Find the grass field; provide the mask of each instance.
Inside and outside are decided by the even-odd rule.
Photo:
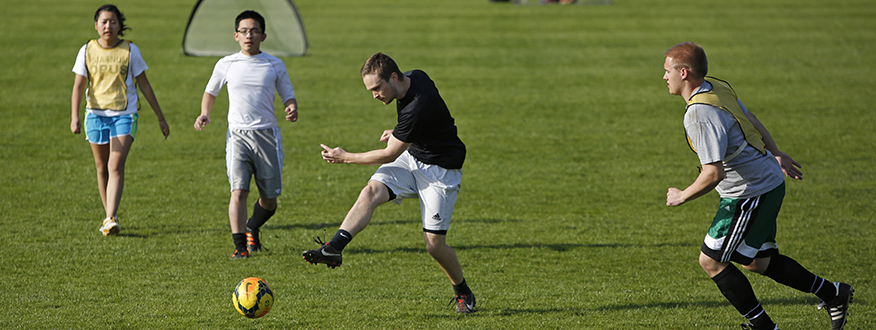
[[[72,0],[35,0],[4,3],[0,31],[0,110],[2,161],[0,165],[0,242],[2,328],[43,329],[403,329],[735,329],[745,320],[730,306],[697,264],[698,248],[715,209],[716,192],[677,208],[665,207],[666,188],[687,186],[696,176],[696,158],[685,144],[682,127],[683,100],[668,94],[662,78],[663,51],[681,41],[695,41],[703,45],[710,59],[710,74],[730,81],[746,105],[765,123],[781,148],[803,164],[805,180],[790,182],[779,224],[779,247],[818,275],[855,285],[857,292],[848,329],[876,329],[874,201],[876,197],[875,132],[876,3],[868,0],[741,1],[713,3],[684,0],[616,0],[609,6],[522,6],[478,0],[414,1],[390,0],[296,0],[311,44],[306,57],[284,58],[300,105],[300,121],[281,124],[286,155],[283,192],[277,214],[263,228],[263,242],[271,251],[246,260],[229,260],[232,245],[227,217],[228,191],[224,165],[225,92],[217,100],[212,124],[200,133],[192,129],[204,88],[217,59],[181,56],[180,43],[193,1],[117,1],[132,29],[125,36],[139,45],[149,66],[148,76],[171,127],[170,139],[163,140],[152,110],[143,101],[139,134],[129,157],[121,209],[122,235],[104,238],[98,232],[103,213],[96,187],[93,159],[84,136],[69,133],[73,61],[80,46],[96,36],[91,15],[103,2]],[[447,243],[455,248],[478,301],[478,313],[460,317],[447,306],[452,294],[449,282],[423,247],[417,202],[382,206],[369,227],[346,248],[344,265],[333,270],[304,263],[299,252],[317,246],[310,240],[326,231],[331,236],[375,167],[327,164],[319,158],[320,142],[358,152],[380,147],[379,134],[395,125],[395,108],[372,100],[357,74],[363,60],[379,50],[395,58],[403,70],[422,69],[431,75],[451,109],[468,150],[464,180]],[[762,304],[783,329],[829,329],[827,313],[814,309],[819,300],[756,275],[749,276]],[[233,311],[230,292],[238,281],[253,275],[269,281],[278,301],[268,316],[252,321]]]

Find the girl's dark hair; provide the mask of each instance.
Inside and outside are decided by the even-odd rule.
[[[97,22],[101,12],[106,11],[114,13],[118,20],[121,28],[120,27],[119,36],[124,36],[124,30],[130,30],[130,28],[125,25],[125,17],[120,11],[117,6],[111,4],[107,4],[98,8],[94,15],[94,21]]]

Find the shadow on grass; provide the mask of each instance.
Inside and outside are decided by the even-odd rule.
[[[597,312],[649,309],[676,309],[699,308],[732,308],[728,302],[717,300],[712,300],[708,301],[674,302],[664,302],[645,304],[630,304],[598,307],[596,308],[533,308],[503,309],[494,311],[489,309],[479,308],[476,313],[467,315],[439,314],[423,315],[427,318],[444,319],[455,319],[463,317],[467,317],[488,316],[492,317],[499,316],[509,316],[529,314],[539,315],[548,314],[572,314],[580,316],[586,315]],[[761,299],[760,301],[764,306],[775,305],[816,305],[817,298],[785,298],[783,299]]]
[[[146,228],[142,226],[124,226],[121,232],[116,236],[120,237],[145,239],[164,236],[173,235],[203,234],[206,233],[223,233],[229,230],[222,228],[192,228],[169,225],[157,225]]]
[[[695,244],[685,243],[670,243],[648,244],[620,243],[605,243],[601,244],[597,243],[591,244],[561,243],[550,244],[530,243],[514,243],[512,244],[478,245],[463,245],[453,246],[454,249],[466,250],[467,249],[531,249],[546,248],[558,252],[564,252],[576,249],[585,248],[624,248],[647,247],[686,247],[695,246]]]
[[[293,229],[335,229],[340,226],[341,222],[334,222],[330,223],[319,223],[297,224],[272,226],[269,224],[266,225],[274,228],[290,230]],[[378,220],[370,222],[368,226],[398,225],[415,224],[419,224],[423,222],[418,219],[409,219],[407,220],[386,220],[388,221]],[[473,223],[483,223],[492,224],[497,223],[520,222],[524,220],[516,219],[465,219],[463,220],[458,220],[454,223],[460,222]]]
[[[606,248],[611,249],[645,247],[655,248],[668,247],[699,247],[697,243],[670,243],[642,244],[636,243],[595,243],[591,244],[561,243],[546,244],[540,243],[481,244],[473,245],[451,245],[456,250],[481,249],[540,249],[544,248],[558,252],[565,252],[578,249],[597,249]],[[269,226],[274,229],[287,230],[300,229],[317,230],[321,229],[326,230],[325,239],[332,237],[335,229],[339,227],[341,223],[322,223],[300,224]],[[380,250],[365,248],[349,248],[344,251],[359,253],[380,253],[409,252],[417,253],[425,251],[423,247],[404,247]],[[410,224],[419,224],[420,220],[393,220],[389,221],[373,221],[368,226]],[[517,222],[524,221],[519,219],[474,219],[470,220],[461,220],[461,222],[484,223],[496,223]]]
[[[476,245],[452,245],[453,250],[460,250],[501,249],[540,249],[544,248],[558,252],[565,252],[578,249],[599,249],[604,248],[615,249],[619,248],[652,247],[689,247],[696,246],[696,244],[684,243],[669,243],[651,244],[645,245],[641,244],[623,243],[597,244],[576,244],[572,243],[566,244],[559,243],[555,244],[525,243],[515,243],[511,244],[498,244]],[[353,247],[344,250],[357,253],[384,253],[407,252],[415,253],[425,251],[425,247],[418,247],[414,248],[408,247],[402,247],[391,249],[378,250],[374,249]]]
[[[308,224],[292,224],[278,225],[274,225],[267,223],[264,228],[268,229],[289,230],[300,229],[311,230],[326,229],[327,233],[331,230],[330,234],[334,236],[334,232],[340,225],[339,221],[338,223],[320,223],[316,224],[312,223]]]
[[[699,307],[710,308],[731,307],[728,301],[694,301],[690,302],[666,302],[646,304],[632,304],[609,306],[601,307],[594,309],[598,311],[609,311],[632,310],[654,308],[665,309],[688,308],[697,308]],[[817,304],[818,299],[814,298],[807,298],[801,297],[799,298],[765,299],[759,299],[760,303],[765,306],[774,305],[813,305]]]
[[[149,237],[149,235],[141,234],[134,234],[122,232],[123,233],[119,233],[117,236],[121,237],[125,237],[136,238],[145,239]]]

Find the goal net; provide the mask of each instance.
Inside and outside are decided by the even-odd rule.
[[[291,0],[198,0],[191,13],[187,24],[182,46],[183,51],[186,55],[195,56],[224,56],[240,51],[240,45],[233,39],[235,17],[245,10],[253,10],[265,17],[267,38],[260,46],[260,50],[275,56],[303,56],[307,48],[307,41],[304,27],[297,10]]]

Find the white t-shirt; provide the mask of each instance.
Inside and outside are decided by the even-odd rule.
[[[138,93],[134,82],[134,78],[142,74],[148,67],[142,57],[138,47],[132,43],[130,45],[130,56],[129,60],[130,68],[127,74],[126,80],[128,105],[126,110],[122,111],[104,110],[98,110],[86,108],[87,111],[96,115],[108,117],[132,114],[137,112],[139,107],[138,98]],[[81,47],[77,56],[72,72],[84,77],[88,77],[88,70],[86,66],[85,54],[87,44]]]
[[[701,164],[707,164],[722,161],[725,173],[725,179],[720,182],[716,188],[721,197],[738,199],[755,197],[768,192],[780,185],[784,180],[784,175],[775,157],[767,150],[765,156],[746,142],[743,132],[733,115],[729,112],[713,106],[704,104],[695,104],[688,107],[684,117],[684,127],[693,147],[696,151]],[[693,94],[710,91],[712,87],[710,83],[704,82]],[[741,146],[746,149],[728,162],[723,162],[726,157],[734,153]],[[748,113],[742,102],[737,100],[739,105],[743,112]]]
[[[284,103],[290,99],[295,98],[294,90],[289,78],[283,61],[264,52],[251,56],[239,52],[220,59],[215,66],[211,77],[206,87],[205,92],[217,97],[223,85],[228,84],[229,107],[228,116],[228,128],[240,130],[258,130],[278,127],[278,122],[274,108],[275,88]]]

